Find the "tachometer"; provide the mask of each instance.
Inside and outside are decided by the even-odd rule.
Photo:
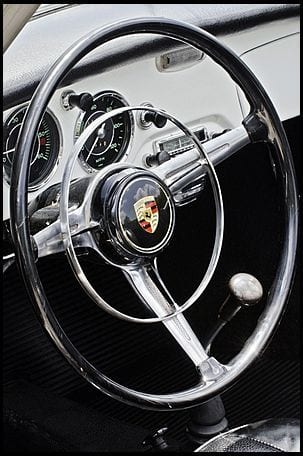
[[[33,149],[30,168],[29,185],[29,190],[34,190],[38,188],[50,177],[56,166],[58,160],[60,149],[60,137],[58,128],[54,119],[50,113],[46,111],[40,124]],[[4,124],[3,135],[3,159],[4,175],[7,181],[10,182],[13,159],[15,152],[15,148],[26,110],[28,106],[25,106],[13,112],[6,120]]]
[[[117,161],[126,154],[133,134],[133,114],[128,112],[116,116],[110,119],[94,131],[88,139],[82,149],[79,155],[80,162],[88,171],[97,171],[104,166]],[[107,112],[127,105],[127,103],[121,95],[116,92],[106,92],[97,93],[94,97],[94,102],[90,109],[80,115],[76,127],[75,138],[76,140],[87,126],[98,117]]]

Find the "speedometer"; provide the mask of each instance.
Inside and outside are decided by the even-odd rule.
[[[81,150],[79,156],[80,163],[89,171],[97,171],[109,164],[118,161],[127,153],[133,133],[133,117],[132,113],[126,112],[110,119],[97,128],[90,136]],[[100,116],[115,109],[128,105],[124,98],[116,92],[109,91],[99,93],[94,96],[94,102],[90,109],[80,115],[76,126],[75,139],[77,139],[87,126]]]
[[[58,161],[60,149],[60,137],[58,127],[52,115],[46,111],[40,124],[32,152],[29,180],[29,190],[35,190],[41,186],[51,176],[55,169]],[[14,112],[5,120],[3,131],[3,165],[5,178],[10,183],[13,159],[19,134],[23,121],[26,112],[27,106],[24,106]]]

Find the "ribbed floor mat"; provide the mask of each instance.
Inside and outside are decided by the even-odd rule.
[[[299,363],[290,360],[280,361],[273,361],[265,358],[260,360],[244,374],[237,384],[223,395],[223,399],[230,428],[247,423],[274,417],[288,417],[299,418],[300,412],[300,382]],[[124,421],[142,426],[148,429],[159,429],[165,425],[169,427],[168,435],[182,443],[186,442],[185,426],[189,418],[189,411],[167,412],[158,412],[146,411],[124,405],[88,388],[72,396],[76,399],[80,393],[86,404],[105,413]]]

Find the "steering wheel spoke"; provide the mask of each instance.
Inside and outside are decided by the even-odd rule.
[[[224,161],[230,157],[235,153],[251,142],[249,135],[244,125],[241,125],[217,136],[204,143],[203,144],[204,149],[208,156],[211,163],[215,166]]]
[[[194,148],[172,157],[171,159],[152,169],[155,174],[162,180],[163,180],[170,190],[173,196],[176,205],[182,205],[194,198],[200,191],[203,187],[203,180],[207,172],[207,160],[202,156],[198,148]],[[214,166],[216,166],[230,157],[235,153],[251,142],[249,135],[243,124],[203,143],[202,146],[204,151],[207,155],[209,162]]]
[[[123,267],[123,271],[127,279],[142,302],[158,317],[165,317],[175,312],[179,307],[176,303],[164,284],[160,276],[156,265],[156,261]],[[207,371],[209,373],[212,368],[212,362],[207,369],[209,357],[190,325],[183,314],[179,314],[168,320],[164,320],[163,323],[173,337],[193,363],[200,374]],[[213,363],[213,365],[217,365],[218,374],[221,372],[218,361]]]
[[[59,218],[58,219],[34,235],[33,236],[34,245],[37,250],[37,257],[39,258],[59,253],[65,251],[63,235],[61,229],[61,222]],[[83,211],[81,207],[69,213],[69,220],[71,235],[73,239],[73,244],[75,248],[90,248],[95,249],[95,244],[89,232],[99,226],[98,222],[91,220],[86,220]]]

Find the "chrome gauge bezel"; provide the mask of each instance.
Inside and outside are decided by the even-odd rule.
[[[110,163],[122,162],[126,161],[130,151],[133,142],[134,134],[135,122],[133,113],[129,112],[130,125],[130,129],[128,143],[125,150],[120,153],[118,159]],[[93,95],[94,99],[101,96],[112,96],[119,100],[119,101],[123,103],[123,106],[130,106],[126,99],[120,93],[113,90],[105,90],[97,93]],[[86,114],[84,111],[80,112],[77,118],[74,130],[74,144],[80,136],[80,131],[81,125]],[[78,155],[78,161],[83,169],[88,173],[96,173],[100,171],[103,167],[99,169],[96,169],[89,165],[83,158],[81,154]]]
[[[40,181],[33,185],[28,185],[28,191],[32,192],[36,191],[45,185],[54,175],[59,165],[60,159],[62,158],[63,148],[63,135],[61,126],[58,119],[50,108],[46,108],[46,111],[50,116],[54,122],[58,133],[59,147],[56,159],[48,174]],[[26,102],[16,107],[14,107],[6,111],[3,116],[3,129],[9,117],[13,117],[15,115],[21,110],[28,106],[30,102]],[[6,183],[10,186],[10,179],[3,165],[3,178]]]

